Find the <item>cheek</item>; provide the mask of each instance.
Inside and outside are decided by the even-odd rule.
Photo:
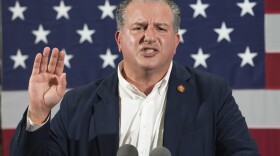
[[[137,43],[137,39],[133,36],[129,36],[127,41],[129,44],[129,46],[132,46],[136,44]]]
[[[135,48],[135,46],[137,46],[139,42],[137,38],[137,36],[134,36],[130,34],[126,34],[122,41],[126,48],[129,49]]]
[[[175,49],[176,45],[175,46],[174,38],[169,38],[171,37],[167,38],[163,38],[160,40],[162,47],[166,49],[167,51],[167,49],[170,50]]]

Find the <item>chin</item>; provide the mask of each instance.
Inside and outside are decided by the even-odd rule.
[[[147,63],[148,64],[143,64],[142,67],[144,70],[152,70],[160,68],[159,66],[155,64]]]

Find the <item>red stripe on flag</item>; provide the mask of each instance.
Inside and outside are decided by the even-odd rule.
[[[262,156],[280,156],[280,129],[250,129],[250,133],[257,143],[259,150],[260,151]]]
[[[266,53],[265,60],[265,80],[266,88],[269,89],[280,89],[280,53]]]
[[[280,13],[280,1],[278,0],[265,0],[265,13]]]
[[[2,129],[2,152],[3,156],[9,156],[9,150],[10,142],[12,137],[15,132],[15,129]]]

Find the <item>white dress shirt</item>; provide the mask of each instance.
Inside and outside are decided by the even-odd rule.
[[[123,62],[120,62],[118,67],[119,89],[119,95],[120,99],[119,103],[120,113],[119,123],[120,127],[119,134],[119,146],[122,146],[124,144],[130,144],[135,146],[139,152],[139,156],[148,156],[151,150],[158,146],[162,146],[163,142],[164,118],[166,98],[168,83],[172,67],[173,62],[171,62],[170,66],[165,76],[154,87],[150,94],[147,96],[142,92],[138,90],[135,86],[125,80],[121,72],[123,69]],[[36,124],[32,122],[27,114],[27,125],[26,130],[31,132],[38,129],[46,123],[49,119],[44,123],[40,124]]]
[[[168,85],[168,81],[170,76],[172,65],[172,61],[166,74],[154,87],[150,94],[146,96],[143,92],[139,91],[138,88],[126,81],[121,73],[123,69],[123,63],[121,62],[118,67],[119,88],[120,106],[120,135],[119,146],[122,146],[124,144],[130,144],[135,146],[139,152],[139,156],[148,156],[151,150],[158,146],[162,146],[164,121],[165,106],[166,100],[166,96]]]

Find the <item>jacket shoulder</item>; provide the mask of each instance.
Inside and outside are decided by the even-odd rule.
[[[112,83],[116,84],[118,81],[116,72],[106,77],[101,78],[95,81],[93,81],[85,85],[81,86],[71,89],[65,93],[64,97],[61,104],[67,107],[71,107],[68,109],[72,110],[76,110],[79,107],[87,107],[93,104],[93,103],[97,103],[100,100],[99,93],[105,90],[109,91],[108,90],[112,89]],[[68,103],[67,104],[67,105],[64,104]]]
[[[201,83],[205,85],[206,84],[210,85],[208,84],[226,83],[227,83],[226,79],[218,75],[197,69],[190,67],[185,67],[185,69],[189,72],[191,76],[190,76],[191,81],[199,81],[197,82]]]
[[[116,81],[118,81],[116,72],[115,72],[110,75],[106,77],[103,77],[97,80],[91,82],[85,85],[74,88],[68,91],[68,92],[65,94],[69,96],[69,95],[77,97],[81,96],[86,97],[87,97],[94,94],[98,91],[103,87],[108,87],[106,86],[112,85],[107,83],[112,83]]]

